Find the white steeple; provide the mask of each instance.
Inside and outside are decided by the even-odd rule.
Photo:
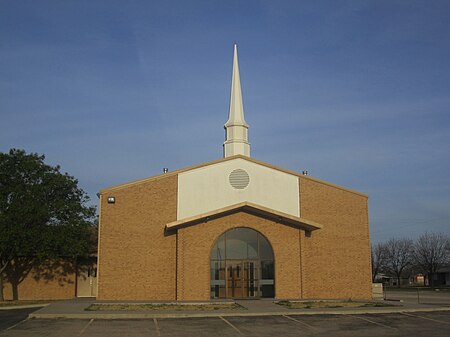
[[[245,122],[244,115],[240,80],[237,51],[237,45],[235,42],[234,47],[234,52],[233,67],[231,92],[229,116],[228,120],[224,126],[226,130],[226,135],[224,145],[224,157],[227,157],[240,154],[250,157],[250,145],[248,142],[248,129],[249,125]]]

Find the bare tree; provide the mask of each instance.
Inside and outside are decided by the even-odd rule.
[[[443,233],[431,233],[425,232],[416,242],[414,252],[414,261],[417,265],[428,277],[431,286],[434,285],[432,274],[436,273],[443,266],[450,263],[450,240],[449,236]]]
[[[383,243],[379,243],[372,245],[371,249],[372,269],[372,282],[374,282],[377,274],[384,270],[386,266],[386,251],[385,244]]]
[[[386,271],[391,274],[396,276],[397,280],[397,285],[399,288],[400,284],[401,277],[407,269],[407,267],[411,266],[413,261],[413,252],[414,250],[413,241],[405,238],[401,239],[396,239],[392,238],[384,244],[385,248],[386,267]]]

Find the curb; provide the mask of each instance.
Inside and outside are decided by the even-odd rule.
[[[64,318],[69,319],[138,319],[161,318],[188,318],[211,317],[233,317],[269,316],[300,315],[328,315],[373,314],[398,313],[407,312],[422,312],[445,311],[450,311],[450,307],[434,307],[432,308],[410,308],[355,310],[314,311],[298,311],[256,312],[225,312],[195,313],[125,313],[121,314],[115,313],[78,313],[70,314],[58,313],[54,314],[48,313],[30,313],[27,318],[46,319]]]
[[[10,306],[0,307],[0,311],[3,310],[8,310],[21,309],[34,308],[38,308],[45,307],[49,305],[49,303],[46,303],[42,304],[36,304],[24,305]]]

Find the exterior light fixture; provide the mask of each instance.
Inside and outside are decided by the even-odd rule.
[[[115,197],[108,197],[107,200],[108,204],[114,204],[115,202]]]

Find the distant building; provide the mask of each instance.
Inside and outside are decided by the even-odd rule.
[[[229,118],[225,125],[226,133],[223,158],[186,168],[105,189],[100,192],[100,214],[98,268],[98,300],[206,300],[218,298],[247,298],[274,297],[280,299],[291,298],[371,298],[371,270],[368,207],[368,199],[365,194],[342,187],[272,165],[251,158],[248,137],[249,125],[245,122],[238,64],[237,49],[235,44]]]

